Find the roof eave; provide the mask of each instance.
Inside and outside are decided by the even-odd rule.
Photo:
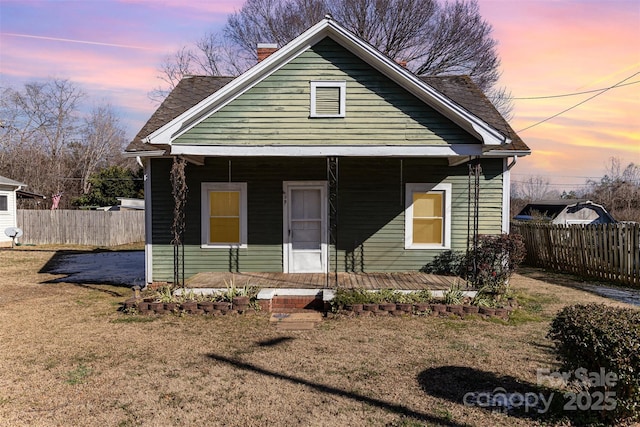
[[[511,157],[515,156],[522,157],[527,156],[531,154],[531,150],[491,150],[483,153],[483,157]]]
[[[161,157],[165,155],[166,154],[166,150],[151,150],[147,151],[128,151],[130,152],[125,151],[122,156],[126,158],[147,157]]]

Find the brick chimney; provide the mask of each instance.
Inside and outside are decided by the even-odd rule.
[[[257,48],[257,52],[258,62],[260,62],[265,59],[278,50],[277,44],[269,43],[258,43]]]

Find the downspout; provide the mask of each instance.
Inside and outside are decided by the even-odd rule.
[[[18,228],[17,219],[17,200],[18,202],[17,192],[23,189],[26,186],[20,185],[19,185],[17,189],[14,192],[14,202],[15,206],[14,206],[16,215],[15,213],[13,220],[13,226],[17,228]],[[18,238],[14,238],[14,243],[16,243]]]

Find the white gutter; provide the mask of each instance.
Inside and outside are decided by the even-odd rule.
[[[259,157],[263,156],[302,157],[322,157],[333,156],[356,157],[375,157],[379,156],[398,157],[417,157],[421,156],[440,157],[463,156],[483,156],[482,145],[478,144],[445,145],[439,146],[423,146],[417,145],[407,146],[361,145],[338,146],[332,145],[318,145],[312,146],[306,145],[258,145],[244,146],[195,145],[173,144],[171,150],[170,155],[218,156]],[[505,153],[502,157],[507,157]]]

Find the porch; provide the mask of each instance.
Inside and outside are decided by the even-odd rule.
[[[432,291],[449,289],[452,285],[458,285],[462,288],[466,287],[466,282],[458,277],[437,275],[419,272],[369,273],[363,273],[343,272],[326,274],[322,273],[292,273],[270,272],[201,272],[187,280],[186,286],[190,288],[225,288],[232,283],[237,287],[254,286],[264,289],[307,289],[312,290],[344,288],[351,289],[355,288],[368,290],[391,289],[395,290],[414,291],[427,289]]]

